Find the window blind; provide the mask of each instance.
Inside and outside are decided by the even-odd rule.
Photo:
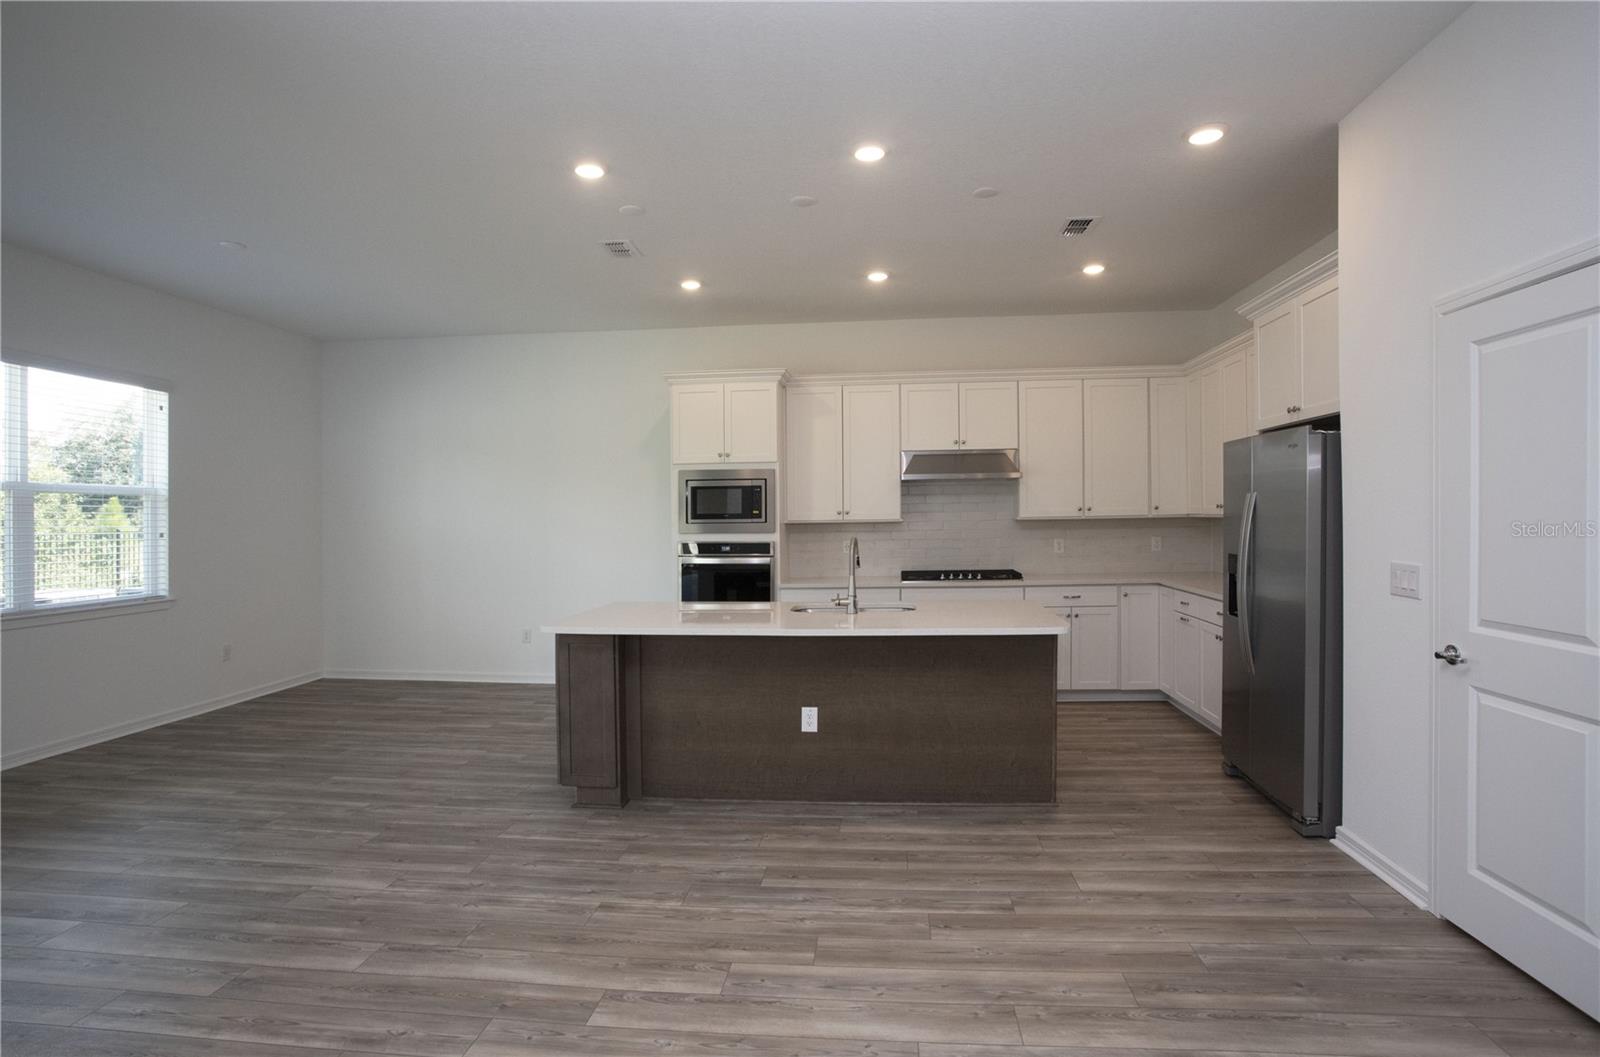
[[[3,366],[3,504],[4,579],[2,612],[8,614],[102,606],[165,597],[169,594],[168,391],[54,368],[7,362]]]

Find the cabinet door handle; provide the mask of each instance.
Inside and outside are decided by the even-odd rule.
[[[1223,504],[1218,503],[1220,504],[1216,504],[1216,509],[1221,510],[1223,509]]]
[[[1153,509],[1155,510],[1159,510],[1160,508],[1159,504],[1155,505],[1154,505]]]
[[[1214,633],[1214,640],[1220,642],[1222,641],[1222,636]]]
[[[1187,607],[1190,603],[1186,600],[1180,600],[1178,605]]]
[[[1178,618],[1181,622],[1185,622],[1185,623],[1189,622],[1189,617],[1180,615]]]

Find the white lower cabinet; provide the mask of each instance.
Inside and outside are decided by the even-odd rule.
[[[1119,606],[1082,606],[1071,609],[1071,690],[1116,690],[1119,683]]]
[[[1057,637],[1057,691],[1072,690],[1072,633]],[[1069,625],[1071,624],[1071,612],[1069,608],[1046,607],[1047,611]]]
[[[808,604],[813,605],[830,603],[835,598],[844,594],[844,585],[833,588],[781,588],[779,592],[779,602],[786,604]],[[858,601],[864,604],[877,604],[900,601],[900,592],[897,588],[866,587],[858,589]]]
[[[1119,609],[1120,688],[1124,690],[1155,689],[1160,686],[1160,606],[1159,589],[1152,585],[1131,585],[1122,588]]]
[[[1223,634],[1220,628],[1201,623],[1200,628],[1201,633],[1200,654],[1200,698],[1197,706],[1202,716],[1219,727],[1221,723],[1222,667]]]
[[[1170,697],[1174,695],[1176,652],[1175,632],[1177,625],[1176,615],[1173,611],[1176,607],[1176,593],[1172,588],[1161,587],[1158,594],[1159,614],[1159,660],[1160,682],[1159,689]]]
[[[1025,594],[1022,587],[975,587],[949,586],[945,587],[913,588],[902,588],[900,592],[901,600],[909,603],[970,600],[977,599],[1022,600]]]
[[[1172,695],[1175,700],[1193,709],[1198,709],[1200,697],[1201,659],[1201,625],[1196,619],[1184,614],[1172,614],[1171,619],[1176,623],[1173,633],[1174,647],[1174,687]]]

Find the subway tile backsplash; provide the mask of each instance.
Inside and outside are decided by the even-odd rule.
[[[843,545],[852,536],[860,537],[863,576],[893,575],[906,568],[979,567],[1011,567],[1029,573],[1116,572],[1215,572],[1220,558],[1220,522],[1211,518],[1023,521],[1016,520],[1016,481],[942,481],[902,483],[902,523],[800,524],[787,526],[785,578],[791,580],[838,576],[844,568]],[[1063,554],[1054,553],[1054,539],[1063,539]],[[1160,537],[1161,550],[1151,550],[1151,537]]]

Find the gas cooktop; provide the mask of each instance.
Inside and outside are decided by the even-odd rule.
[[[1022,574],[1015,569],[944,569],[942,570],[902,570],[901,576],[902,582],[953,581],[1007,580],[1022,580]]]

